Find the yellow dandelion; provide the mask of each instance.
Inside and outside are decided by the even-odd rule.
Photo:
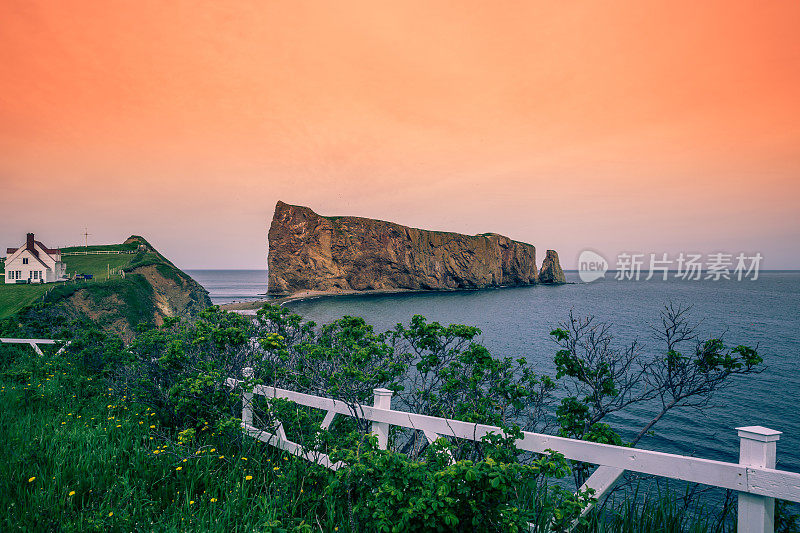
[[[30,477],[28,480],[29,483],[33,482],[34,480],[35,482],[36,477],[34,476],[35,477]]]
[[[247,461],[248,460],[247,457],[241,457],[241,460]]]
[[[220,459],[224,459],[225,457],[224,455],[220,455],[219,458]]]
[[[183,467],[179,466],[174,470],[179,471],[183,469],[181,468]]]
[[[280,468],[276,466],[276,467],[273,468],[274,471],[279,471],[280,469]]]
[[[213,448],[209,451],[212,453],[216,451],[216,450],[217,449]]]
[[[108,515],[110,517],[114,516],[113,515],[113,512],[109,512]]]
[[[196,502],[194,500],[190,500],[189,504],[192,505]]]
[[[155,429],[155,425],[150,425],[150,429]]]
[[[69,496],[74,496],[76,492],[73,490],[74,491],[70,491],[68,495]]]
[[[212,498],[211,497],[210,502],[212,502],[212,503],[217,501],[217,498]]]
[[[245,477],[245,480],[249,480],[248,481],[252,479],[252,475],[249,475]]]

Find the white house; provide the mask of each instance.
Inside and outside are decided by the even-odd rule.
[[[61,249],[50,249],[44,246],[40,241],[36,241],[33,233],[28,233],[25,245],[18,248],[8,248],[5,264],[5,283],[49,283],[66,279],[66,264],[61,261]]]

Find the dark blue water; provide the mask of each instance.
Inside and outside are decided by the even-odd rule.
[[[655,427],[656,436],[642,439],[640,447],[734,462],[738,461],[738,442],[735,426],[760,425],[785,432],[778,443],[778,468],[800,472],[800,315],[800,272],[761,272],[757,281],[685,281],[681,280],[621,281],[610,279],[552,287],[544,286],[447,293],[322,298],[286,304],[296,312],[320,324],[347,315],[362,316],[380,332],[400,322],[407,323],[415,313],[444,324],[457,323],[479,326],[483,331],[482,342],[497,356],[525,357],[541,373],[554,374],[553,358],[556,348],[548,333],[566,318],[571,309],[578,315],[591,315],[614,324],[613,330],[621,343],[638,337],[650,354],[661,348],[648,327],[656,323],[662,306],[670,302],[693,306],[692,317],[703,322],[698,330],[709,337],[723,334],[727,345],[757,345],[767,367],[762,374],[738,378],[731,387],[717,394],[712,405],[700,410],[673,411]],[[256,295],[265,291],[266,275],[264,271],[193,271],[189,273],[207,287],[215,304]],[[610,421],[629,439],[650,419],[651,411],[640,407]],[[568,281],[577,282],[577,274],[567,272]]]

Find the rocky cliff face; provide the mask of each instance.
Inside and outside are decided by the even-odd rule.
[[[557,252],[553,250],[547,250],[546,255],[539,273],[538,282],[546,284],[561,284],[566,283],[565,275],[560,265]]]
[[[454,233],[421,230],[389,222],[357,217],[322,217],[308,208],[278,202],[269,232],[268,293],[274,296],[284,296],[309,291],[331,293],[377,290],[447,290],[526,285],[538,282],[534,247],[496,234],[470,236]]]

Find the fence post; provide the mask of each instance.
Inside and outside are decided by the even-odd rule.
[[[736,427],[740,441],[740,465],[775,469],[776,459],[776,443],[779,439],[782,432],[759,426]],[[774,533],[774,498],[740,492],[738,496],[738,531],[742,532],[765,533]]]
[[[390,410],[391,408],[391,400],[393,393],[391,390],[381,388],[373,389],[374,397],[374,401],[373,406],[376,408]],[[388,446],[389,423],[373,422],[372,425],[372,433],[378,437],[378,445],[380,449],[386,450]]]
[[[247,426],[252,425],[253,419],[252,403],[253,399],[253,393],[244,392],[242,396],[242,422],[243,426]],[[253,369],[249,367],[242,368],[242,374],[245,380],[251,380],[254,374]]]

